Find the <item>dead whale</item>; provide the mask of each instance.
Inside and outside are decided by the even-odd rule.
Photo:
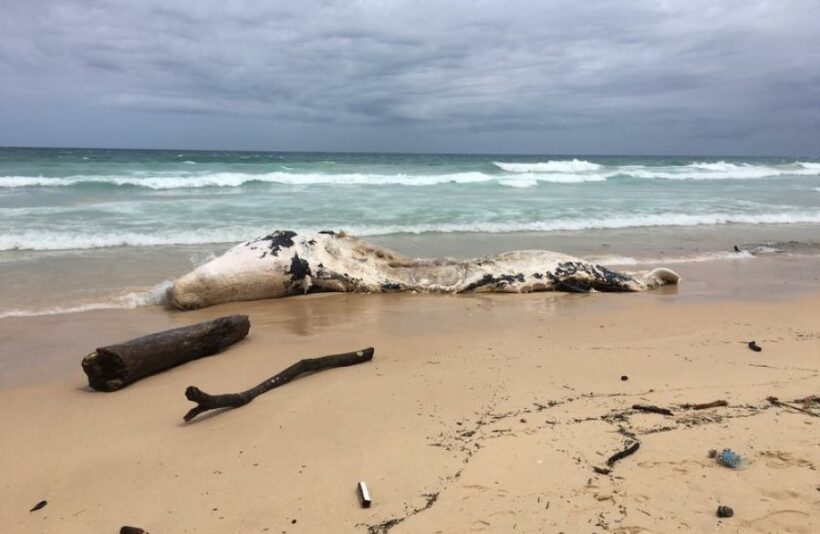
[[[679,276],[671,270],[660,268],[649,272],[633,273],[616,272],[578,258],[546,250],[524,250],[468,260],[442,259],[412,259],[340,232],[299,233],[291,231],[276,231],[262,238],[237,245],[222,255],[174,281],[167,294],[168,304],[179,309],[193,309],[231,301],[252,300],[315,292],[415,292],[438,293],[487,292],[523,293],[541,291],[587,292],[592,291],[617,292],[641,291],[678,282]]]

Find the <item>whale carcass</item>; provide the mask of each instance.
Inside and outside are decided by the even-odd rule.
[[[640,291],[678,282],[679,276],[671,270],[660,268],[649,272],[631,273],[616,272],[578,258],[545,250],[523,250],[467,260],[445,259],[412,259],[340,232],[299,233],[291,231],[276,231],[264,237],[237,245],[222,255],[174,281],[168,292],[168,304],[179,309],[193,309],[231,301],[252,300],[315,292],[415,292],[438,293],[487,292],[523,293],[541,291],[591,291],[619,292]]]

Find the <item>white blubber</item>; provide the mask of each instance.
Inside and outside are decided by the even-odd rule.
[[[620,273],[572,256],[544,250],[525,250],[466,260],[440,259],[412,259],[341,233],[329,232],[301,234],[291,231],[277,231],[260,239],[239,244],[222,255],[174,281],[168,292],[168,304],[180,309],[198,308],[226,302],[280,297],[311,292],[414,292],[437,293],[488,292],[523,293],[542,291],[586,292],[591,291],[641,291],[678,282],[680,276],[668,269],[660,268],[649,272]]]

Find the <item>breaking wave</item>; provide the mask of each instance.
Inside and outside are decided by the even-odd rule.
[[[771,178],[781,176],[820,176],[820,166],[813,166],[814,164],[798,162],[794,164],[778,166],[771,166],[755,165],[746,163],[738,164],[721,161],[712,163],[700,162],[691,163],[685,166],[671,167],[620,166],[622,174],[636,178],[653,179],[688,180],[738,180]]]
[[[362,236],[439,233],[503,233],[565,231],[600,229],[620,229],[646,227],[715,225],[728,224],[783,224],[820,223],[820,210],[803,212],[744,214],[721,213],[696,215],[681,213],[669,213],[601,218],[560,219],[528,222],[485,222],[481,221],[457,223],[422,224],[348,225],[343,229],[355,235]],[[86,233],[79,231],[36,231],[28,230],[17,233],[7,233],[0,235],[0,250],[60,250],[101,248],[125,246],[145,246],[178,245],[239,242],[269,233],[272,229],[285,228],[308,232],[328,228],[295,227],[291,224],[273,222],[267,227],[233,227],[229,229],[217,229],[181,230],[177,231]]]
[[[79,175],[63,177],[33,176],[0,176],[0,189],[29,188],[50,188],[80,186],[136,187],[157,190],[208,188],[234,188],[256,183],[267,183],[288,185],[375,186],[433,186],[443,184],[472,184],[493,182],[503,186],[523,188],[536,186],[540,183],[567,183],[600,182],[612,179],[707,180],[743,180],[773,178],[781,176],[806,177],[820,177],[820,163],[800,162],[778,165],[756,165],[748,163],[708,162],[697,162],[676,166],[628,165],[604,165],[583,160],[573,159],[531,163],[493,162],[492,170],[473,170],[438,174],[382,173],[355,172],[351,173],[303,172],[280,171],[265,173],[219,172],[173,172],[151,175],[136,173],[129,175]]]
[[[197,175],[176,175],[145,177],[135,176],[75,176],[62,178],[11,176],[0,177],[0,188],[65,187],[88,185],[137,187],[157,190],[240,187],[247,184],[266,183],[287,185],[376,186],[390,185],[411,186],[430,186],[444,184],[466,184],[494,182],[507,187],[532,187],[541,182],[566,183],[576,183],[588,181],[605,181],[609,175],[605,174],[591,175],[582,175],[567,173],[539,174],[487,174],[480,172],[468,172],[432,175],[416,174],[366,174],[362,173],[340,174],[302,173],[276,172],[264,174],[232,173],[226,172]]]
[[[515,173],[572,173],[596,171],[603,167],[599,164],[594,163],[587,161],[574,159],[572,160],[551,160],[546,162],[534,163],[515,163],[493,162],[494,165],[505,171]]]

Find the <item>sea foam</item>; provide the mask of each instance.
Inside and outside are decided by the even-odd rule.
[[[288,169],[265,173],[227,172],[169,172],[156,174],[143,171],[135,171],[126,175],[79,175],[63,177],[35,176],[0,176],[0,189],[27,188],[50,188],[92,185],[137,187],[155,190],[210,188],[233,188],[256,183],[267,183],[287,185],[376,186],[434,186],[444,184],[476,184],[492,182],[509,187],[533,187],[541,183],[570,183],[599,182],[617,178],[674,180],[744,180],[774,178],[782,176],[807,177],[820,177],[820,163],[798,162],[774,166],[730,163],[724,161],[712,162],[697,162],[676,166],[628,165],[603,165],[583,160],[573,159],[531,163],[493,162],[494,167],[503,172],[464,171],[437,174],[385,173],[366,173],[292,172]]]
[[[264,174],[217,172],[204,174],[182,174],[151,176],[108,176],[84,175],[61,178],[42,177],[6,176],[0,178],[0,188],[43,187],[66,187],[84,184],[93,184],[140,187],[157,190],[217,187],[238,187],[252,183],[274,183],[290,185],[311,185],[315,184],[338,185],[396,185],[421,186],[451,183],[465,183],[486,182],[494,180],[495,176],[477,172],[467,172],[436,175],[374,174],[357,173],[341,174],[272,172]]]
[[[519,163],[493,162],[494,165],[505,171],[515,173],[574,173],[596,171],[602,168],[602,165],[583,160],[574,159],[572,160],[551,160],[546,162],[530,163]]]
[[[46,187],[50,188],[86,185],[130,186],[158,190],[241,187],[248,184],[267,183],[286,185],[375,186],[433,186],[443,184],[469,184],[495,182],[508,187],[532,187],[541,182],[564,183],[578,183],[588,181],[604,181],[612,174],[582,175],[569,173],[502,175],[471,172],[440,174],[368,174],[362,173],[338,174],[274,172],[262,174],[220,172],[222,173],[155,176],[74,176],[63,178],[11,176],[0,177],[0,188]]]
[[[729,251],[718,251],[701,254],[695,254],[687,256],[654,257],[640,258],[625,256],[590,256],[589,260],[604,265],[625,266],[667,264],[702,263],[707,262],[731,260],[743,260],[755,258],[755,255],[748,251],[744,250],[739,252]]]
[[[81,303],[71,305],[36,308],[14,308],[0,311],[0,319],[15,317],[25,317],[63,314],[99,310],[124,309],[133,309],[139,307],[159,304],[163,303],[168,289],[171,285],[171,281],[165,281],[145,291],[131,292],[120,295],[113,295],[98,301]]]
[[[647,227],[719,225],[724,224],[783,224],[820,223],[820,211],[802,211],[804,212],[743,214],[722,213],[694,215],[674,212],[645,215],[548,220],[524,222],[495,222],[479,221],[452,223],[358,225],[346,225],[343,229],[354,235],[363,236],[439,233],[501,233],[567,231],[598,229],[621,229]],[[24,231],[17,233],[10,232],[0,235],[0,250],[54,250],[87,249],[126,246],[149,246],[223,243],[239,242],[264,235],[274,229],[284,228],[307,232],[325,229],[305,226],[293,228],[285,222],[272,220],[266,227],[230,227],[222,229],[179,230],[175,231],[86,233],[76,230]]]
[[[696,162],[683,166],[665,166],[661,167],[643,166],[618,166],[619,174],[635,178],[650,179],[689,180],[742,180],[772,178],[783,176],[820,176],[820,166],[812,167],[800,162],[794,164],[779,166],[772,166],[728,163],[724,161],[717,162]]]

